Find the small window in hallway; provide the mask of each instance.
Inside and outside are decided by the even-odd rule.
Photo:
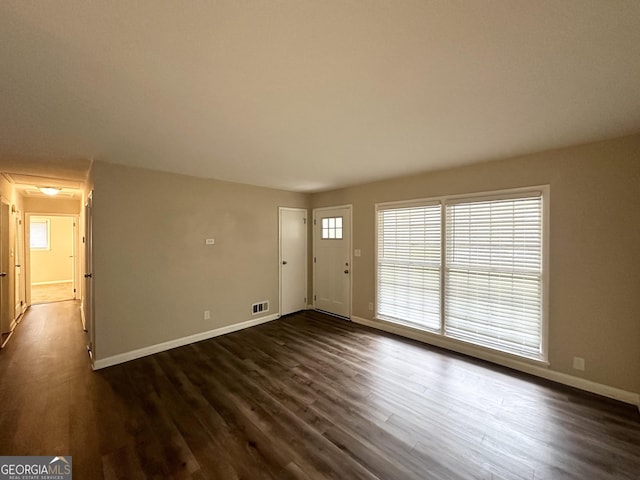
[[[49,219],[45,218],[32,217],[30,221],[30,249],[49,250],[50,248],[50,226]]]

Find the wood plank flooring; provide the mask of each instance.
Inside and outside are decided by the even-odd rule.
[[[461,479],[640,479],[640,417],[634,408],[316,313],[306,311],[263,325],[94,372],[89,367],[77,302],[32,306],[8,347],[0,353],[0,455],[73,455],[74,478],[79,479]]]
[[[31,300],[32,304],[49,303],[74,299],[73,282],[64,282],[66,283],[38,285],[31,285]]]

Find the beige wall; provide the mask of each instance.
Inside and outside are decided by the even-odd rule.
[[[16,206],[21,212],[23,209],[23,198],[11,184],[0,174],[0,195],[11,204]]]
[[[48,219],[50,223],[50,250],[30,249],[31,274],[30,279],[32,284],[72,281],[73,277],[73,228],[73,217],[59,216],[32,216],[31,219]]]
[[[58,214],[79,215],[81,208],[81,200],[58,198],[24,197],[24,203],[25,211],[27,212],[43,214]]]
[[[294,193],[95,162],[92,169],[94,189],[93,204],[95,319],[95,353],[98,360],[118,354],[252,319],[251,303],[270,300],[270,313],[278,313],[278,206],[308,207],[308,196]],[[203,310],[211,310],[211,320],[203,320]],[[205,246],[207,237],[215,239],[215,246]]]
[[[640,392],[640,135],[548,152],[509,160],[499,161],[385,181],[312,195],[312,208],[353,203],[353,246],[362,250],[362,257],[354,258],[353,283],[353,315],[367,319],[373,318],[367,304],[374,301],[374,243],[374,203],[453,194],[488,191],[543,184],[550,184],[550,268],[549,357],[551,369],[631,392]],[[586,360],[586,372],[571,369],[574,355]]]

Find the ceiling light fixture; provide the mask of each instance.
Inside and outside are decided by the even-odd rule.
[[[39,187],[39,190],[43,193],[50,196],[54,196],[57,195],[60,191],[60,189],[59,188],[51,187]]]

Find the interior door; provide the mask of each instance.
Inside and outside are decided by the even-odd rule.
[[[72,249],[70,258],[72,263],[71,267],[72,269],[72,279],[73,299],[76,300],[77,298],[78,282],[77,254],[77,248],[78,230],[77,228],[78,220],[75,216],[72,220],[72,240],[71,249]]]
[[[342,317],[349,318],[351,307],[351,206],[314,209],[314,308]]]
[[[92,196],[89,194],[85,208],[85,236],[84,240],[85,254],[83,300],[82,304],[83,312],[83,318],[85,323],[84,327],[87,333],[87,348],[94,359],[94,318],[93,273],[92,242]]]
[[[13,302],[11,299],[9,287],[9,274],[10,262],[9,225],[10,221],[9,204],[2,199],[0,202],[0,332],[4,335],[8,335],[11,331],[11,313]]]
[[[282,316],[305,309],[307,304],[307,211],[303,209],[279,208],[280,226],[280,273],[281,305],[280,312]]]
[[[21,212],[16,212],[15,219],[14,242],[15,240],[14,251],[15,276],[14,280],[15,300],[14,319],[16,319],[23,313],[25,305],[25,285],[23,276],[24,262],[24,225]]]

